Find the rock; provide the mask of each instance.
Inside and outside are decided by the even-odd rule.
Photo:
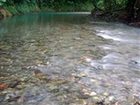
[[[90,58],[85,58],[86,62],[91,62],[93,60]]]
[[[105,96],[109,96],[109,93],[106,92],[102,94]]]
[[[90,94],[80,93],[78,97],[78,98],[83,99],[87,99],[91,97],[91,96],[88,95]]]
[[[24,77],[19,80],[22,82],[27,82],[28,80],[28,78],[26,77]]]
[[[88,92],[90,90],[84,89],[81,90],[84,92]]]
[[[93,96],[97,95],[97,93],[96,92],[92,92],[88,95]]]
[[[140,102],[135,102],[134,105],[140,105]]]
[[[114,100],[114,96],[109,96],[108,99],[109,101],[113,101]]]
[[[57,103],[54,99],[53,101],[49,99],[51,98],[47,97],[45,99],[41,101],[38,105],[58,105],[58,101]]]
[[[79,41],[81,38],[80,37],[76,37],[72,39],[75,40]]]
[[[0,102],[4,101],[4,96],[0,95]]]
[[[40,80],[42,80],[49,81],[48,76],[48,75],[43,73],[42,71],[35,69],[33,73],[34,76]]]
[[[84,73],[81,73],[77,76],[82,77],[86,77],[88,75]]]
[[[113,102],[114,100],[114,96],[110,96],[107,98],[105,98],[105,104],[109,104]]]
[[[95,96],[94,98],[93,96],[93,100],[97,100],[95,101],[99,100],[99,97]]]
[[[85,100],[81,99],[78,101],[78,104],[81,105],[87,105],[87,102]]]
[[[96,82],[98,81],[94,79],[90,79],[91,82]]]
[[[20,82],[21,81],[16,81],[18,80],[12,82],[7,86],[10,88],[15,88]]]
[[[98,94],[97,93],[93,91],[94,92],[90,92],[90,90],[84,89],[81,91],[86,95],[90,96],[94,96]]]
[[[50,79],[49,82],[50,83],[54,85],[58,85],[56,86],[64,84],[69,82],[69,81],[62,79]]]
[[[22,85],[18,85],[17,84],[16,89],[20,89],[19,90],[24,88],[24,86]]]
[[[21,97],[16,93],[10,93],[12,94],[7,94],[5,98],[5,100],[11,102],[12,101],[16,101]]]
[[[53,92],[54,93],[59,92],[59,88],[58,87],[54,85],[50,85],[49,87],[49,91]]]
[[[4,89],[8,88],[8,85],[4,83],[0,83],[0,90],[4,90]]]
[[[96,105],[105,105],[104,101],[99,101],[101,102],[97,102]]]

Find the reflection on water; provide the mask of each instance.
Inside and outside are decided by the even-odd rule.
[[[90,22],[89,20],[88,14],[78,13],[74,14],[70,13],[45,13],[35,13],[29,14],[22,16],[17,16],[10,18],[4,20],[0,22],[0,86],[2,82],[3,83],[10,84],[9,87],[4,90],[0,91],[0,105],[16,105],[20,104],[27,105],[48,105],[90,105],[98,102],[106,104],[112,104],[128,105],[135,102],[140,99],[140,44],[139,40],[140,40],[139,29],[130,27],[122,24],[117,23],[95,22]]]

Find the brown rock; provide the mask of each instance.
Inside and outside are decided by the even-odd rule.
[[[8,88],[8,85],[4,83],[0,83],[0,90],[4,90],[4,89]]]

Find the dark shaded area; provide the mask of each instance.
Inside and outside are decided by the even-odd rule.
[[[140,0],[122,0],[124,1],[118,0],[103,0],[102,5],[103,6],[99,5],[99,4],[101,0],[93,0],[93,4],[95,8],[95,9],[92,10],[92,14],[94,18],[101,19],[109,21],[119,21],[124,22],[130,25],[137,26],[139,27],[140,25]]]

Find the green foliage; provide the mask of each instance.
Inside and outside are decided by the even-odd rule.
[[[31,11],[35,11],[41,9],[57,11],[91,11],[92,9],[101,10],[108,12],[111,12],[118,9],[125,8],[129,0],[0,0],[0,6],[2,6],[7,9],[13,14],[22,13],[30,12]]]
[[[92,2],[95,8],[98,9],[109,12],[120,9],[125,8],[128,1],[129,0],[93,0]]]
[[[0,0],[0,6],[2,6],[6,1],[7,0]]]

